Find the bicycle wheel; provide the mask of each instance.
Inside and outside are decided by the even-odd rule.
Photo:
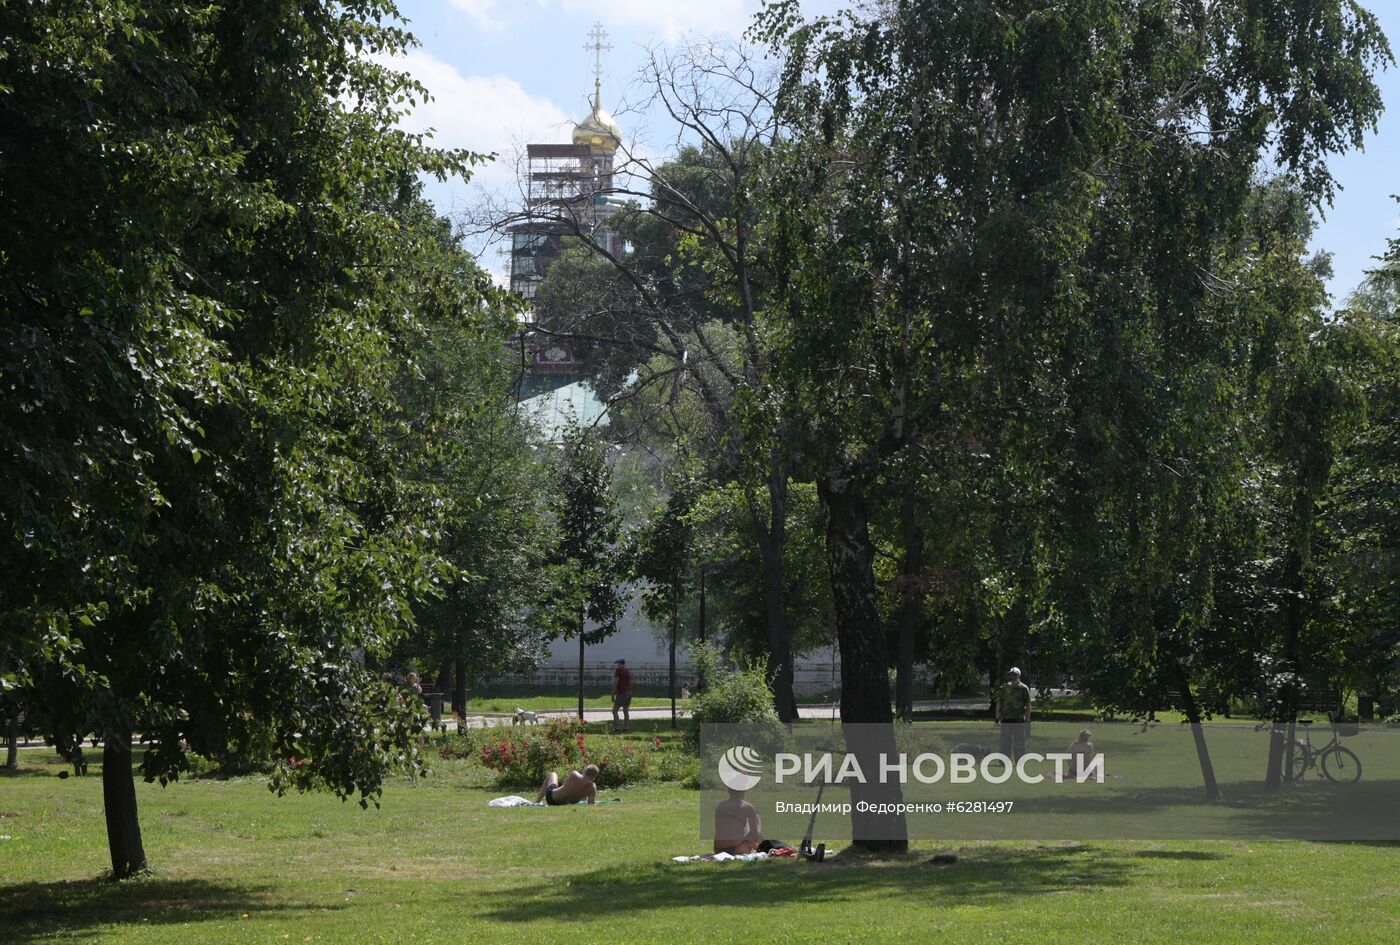
[[[1335,783],[1355,783],[1361,777],[1362,767],[1358,757],[1350,749],[1337,745],[1322,752],[1321,766],[1324,776]]]
[[[1294,782],[1302,781],[1307,771],[1316,763],[1314,753],[1311,758],[1307,747],[1301,742],[1294,746],[1292,772],[1292,778]]]

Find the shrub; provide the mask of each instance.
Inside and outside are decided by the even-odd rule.
[[[599,737],[588,748],[584,762],[598,765],[599,773],[596,783],[601,788],[614,788],[627,783],[637,783],[650,779],[650,753],[615,738]]]
[[[692,751],[698,747],[699,727],[705,724],[748,724],[760,726],[779,725],[779,720],[774,705],[774,697],[764,670],[754,662],[730,666],[725,662],[719,650],[711,645],[702,644],[693,648],[692,657],[698,675],[706,681],[705,689],[693,696],[691,702],[691,725],[685,733],[685,746]]]
[[[438,751],[440,757],[446,759],[467,759],[475,757],[477,749],[476,740],[473,736],[473,731],[460,724],[455,733],[444,737],[440,740]]]
[[[693,781],[695,762],[656,738],[649,743],[599,734],[587,734],[578,719],[552,719],[531,732],[501,728],[475,732],[477,755],[484,766],[497,773],[500,785],[514,787],[537,787],[551,769],[562,773],[594,764],[600,769],[596,784],[601,788],[611,788],[653,780]],[[440,750],[446,757],[461,757],[456,746],[447,741]]]
[[[564,772],[593,763],[599,767],[598,786],[608,788],[646,780],[650,772],[649,752],[643,751],[621,739],[604,736],[586,736],[582,723],[575,719],[551,719],[538,730],[527,734],[513,730],[493,729],[481,734],[480,759],[486,767],[498,773],[501,784],[515,786],[534,786],[540,784],[549,770]]]
[[[669,782],[679,782],[688,786],[698,786],[699,768],[697,759],[674,750],[658,750],[652,755],[654,780]]]
[[[582,756],[582,745],[559,738],[549,738],[546,733],[525,734],[501,729],[492,729],[483,734],[480,745],[480,759],[484,766],[498,773],[501,784],[516,786],[539,785],[548,771],[573,767],[576,759]]]
[[[187,772],[191,778],[199,778],[211,776],[219,771],[219,764],[215,760],[193,751],[189,751],[184,754],[188,765]]]

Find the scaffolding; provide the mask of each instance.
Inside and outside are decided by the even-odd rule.
[[[620,250],[618,237],[605,228],[606,220],[618,207],[608,193],[612,186],[612,154],[581,144],[529,144],[527,148],[526,203],[523,220],[509,229],[511,241],[510,289],[529,301],[533,299],[550,266],[562,255],[565,237],[576,236],[591,239],[610,252]]]

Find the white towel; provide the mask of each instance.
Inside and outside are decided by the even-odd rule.
[[[673,857],[671,861],[679,863],[706,862],[726,862],[731,861],[754,862],[768,859],[770,855],[766,852],[756,852],[737,856],[729,853],[721,852],[708,855],[682,856]]]
[[[493,799],[488,802],[489,807],[502,808],[528,806],[532,806],[534,802],[519,796],[512,795]]]

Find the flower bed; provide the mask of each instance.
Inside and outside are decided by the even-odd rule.
[[[526,732],[514,729],[490,729],[480,734],[479,759],[484,766],[498,774],[500,785],[512,787],[538,787],[551,769],[566,777],[568,771],[594,764],[599,768],[598,787],[610,788],[662,778],[675,780],[685,768],[674,751],[669,751],[655,738],[649,746],[621,738],[597,734],[587,735],[577,719],[551,719],[539,728]]]

